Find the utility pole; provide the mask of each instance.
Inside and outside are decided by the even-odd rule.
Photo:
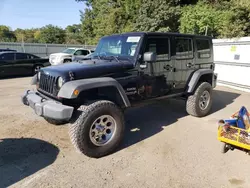
[[[22,46],[23,52],[25,52],[24,43],[24,35],[22,33]]]
[[[207,36],[208,29],[208,25],[207,24],[205,31],[205,36]]]

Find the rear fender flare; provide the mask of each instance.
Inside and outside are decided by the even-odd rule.
[[[202,75],[210,74],[214,75],[214,73],[212,69],[200,69],[196,71],[195,71],[192,76],[187,86],[186,92],[188,93],[192,93],[195,89]],[[212,80],[211,80],[212,82],[214,81]]]

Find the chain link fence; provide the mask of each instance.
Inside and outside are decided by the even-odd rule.
[[[11,49],[16,50],[19,52],[23,52],[33,54],[42,57],[48,57],[50,54],[60,52],[67,48],[80,48],[91,49],[95,49],[96,46],[92,45],[82,45],[64,44],[50,44],[32,43],[25,43],[7,42],[0,42],[0,49]]]

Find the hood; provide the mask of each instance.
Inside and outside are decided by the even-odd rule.
[[[59,52],[61,53],[54,53],[49,56],[72,56],[72,54],[65,53]]]
[[[66,81],[70,80],[70,75],[72,72],[74,76],[74,80],[86,78],[90,78],[104,76],[110,76],[113,74],[117,73],[122,72],[129,69],[133,69],[134,67],[133,63],[128,61],[124,62],[123,61],[119,62],[106,60],[88,60],[84,61],[80,62],[82,63],[75,62],[64,64],[46,67],[47,68],[42,68],[41,71],[42,72],[49,75],[58,77],[59,76],[63,77]]]

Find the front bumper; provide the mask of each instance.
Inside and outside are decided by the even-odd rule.
[[[49,59],[49,63],[52,65],[56,65],[63,64],[63,59],[59,58],[55,57],[57,58],[51,58]]]
[[[27,90],[25,93],[22,97],[22,101],[24,105],[30,106],[35,112],[38,115],[44,117],[53,119],[58,120],[68,121],[72,116],[74,109],[73,107],[64,105],[61,103],[53,100],[47,99],[46,99],[37,93],[37,92]]]

